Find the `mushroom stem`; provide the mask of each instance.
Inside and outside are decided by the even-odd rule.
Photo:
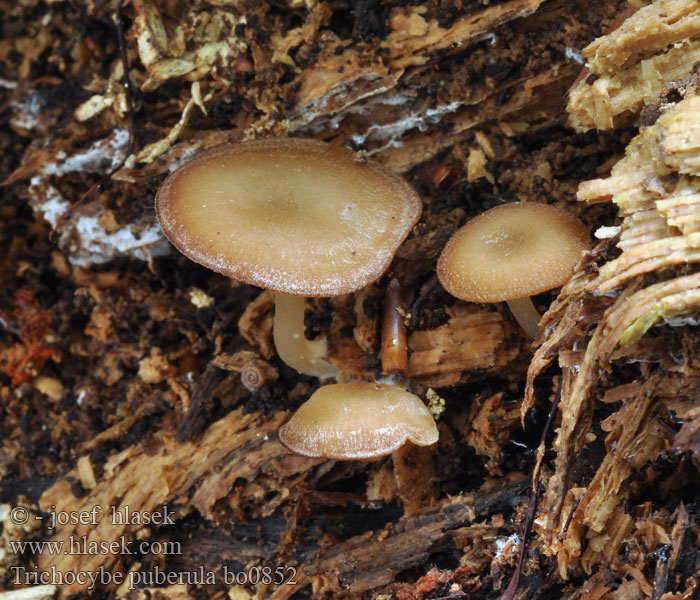
[[[405,375],[407,370],[407,344],[405,326],[403,317],[399,310],[404,311],[401,296],[401,286],[397,279],[392,279],[388,284],[385,295],[381,337],[381,357],[382,373],[387,375],[392,374]]]
[[[534,306],[530,297],[507,300],[507,303],[514,317],[529,337],[535,339],[538,332],[538,327],[541,316]]]
[[[433,449],[429,446],[419,446],[409,441],[392,453],[393,469],[397,490],[405,515],[413,515],[423,507],[430,505],[435,493],[434,483],[435,479],[435,471],[433,461]]]
[[[273,338],[278,355],[283,362],[298,371],[304,374],[321,378],[334,377],[337,373],[336,367],[324,359],[327,355],[327,339],[312,341],[305,338],[304,315],[304,298],[300,296],[293,296],[281,293],[275,293],[275,312],[273,326]]]

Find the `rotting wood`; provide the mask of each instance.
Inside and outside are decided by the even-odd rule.
[[[431,330],[414,332],[409,336],[408,345],[410,351],[408,369],[409,377],[421,377],[481,369],[497,369],[513,359],[518,353],[518,347],[507,349],[505,342],[507,326],[498,312],[477,312],[463,305],[457,305],[452,310],[454,316],[444,325]]]
[[[318,597],[329,591],[339,592],[344,589],[356,594],[390,583],[395,573],[425,562],[431,552],[435,552],[455,534],[457,529],[486,516],[490,513],[512,507],[522,492],[526,490],[529,482],[527,478],[515,478],[496,489],[486,492],[477,492],[445,500],[433,507],[386,528],[348,541],[334,548],[324,549],[319,557],[308,557],[300,567],[313,585],[314,594]]]
[[[211,520],[215,502],[228,494],[236,479],[256,473],[262,463],[283,458],[289,454],[276,440],[263,438],[276,430],[285,418],[285,413],[280,413],[273,419],[265,421],[255,414],[243,415],[234,410],[228,416],[212,425],[195,444],[191,442],[178,443],[173,436],[164,435],[114,455],[102,466],[103,476],[94,488],[81,498],[74,497],[70,478],[78,475],[71,472],[43,493],[40,503],[44,510],[90,512],[97,506],[102,515],[96,524],[82,523],[57,526],[52,539],[68,544],[70,539],[85,539],[109,542],[132,541],[141,525],[113,522],[110,512],[121,513],[127,511],[136,515],[169,509],[174,518],[181,518],[195,509]],[[47,552],[39,556],[40,567],[45,571],[53,567],[62,572],[82,570],[97,572],[102,564],[109,569],[121,569],[119,554],[52,554]],[[61,589],[63,593],[80,591],[81,586],[68,586]],[[314,461],[302,461],[302,471],[314,465]]]
[[[613,31],[589,44],[582,52],[587,61],[588,75],[581,78],[571,92],[567,108],[572,126],[580,130],[593,128],[608,129],[631,122],[645,104],[656,102],[665,85],[672,83],[684,95],[686,90],[680,82],[692,80],[700,54],[700,11],[695,0],[658,0],[637,10]]]
[[[158,140],[143,148],[114,177],[133,185],[164,174],[194,152],[249,137],[288,134],[310,136],[361,145],[383,163],[404,173],[457,143],[471,139],[475,128],[497,121],[519,121],[547,120],[562,110],[564,95],[580,66],[571,55],[553,48],[572,47],[590,41],[591,20],[601,15],[567,13],[558,2],[544,3],[539,0],[512,0],[483,7],[477,2],[448,19],[425,11],[426,6],[391,7],[386,15],[385,35],[367,41],[341,39],[330,31],[329,4],[314,0],[292,9],[302,24],[288,29],[282,25],[286,13],[275,13],[266,3],[242,2],[234,9],[225,3],[205,9],[193,7],[186,19],[168,6],[155,8],[147,1],[135,3],[130,40],[134,40],[137,61],[144,70],[132,70],[133,86],[147,93],[157,92],[165,85],[184,84],[183,93],[168,100],[163,121],[148,123]],[[14,182],[33,176],[32,203],[52,220],[65,201],[50,174],[57,171],[60,180],[81,169],[101,173],[105,155],[126,152],[126,97],[119,68],[86,86],[92,95],[75,111],[84,135],[90,123],[105,122],[113,132],[81,152],[58,140],[29,151],[24,162],[5,182]],[[100,212],[100,201],[92,200],[68,221],[59,241],[62,248],[85,264],[105,261],[119,249],[144,258],[149,245],[162,238],[150,221],[116,213],[121,228],[112,234],[95,227],[90,244],[82,237],[89,218]],[[195,122],[216,119],[216,111],[231,104],[242,107],[222,131]],[[548,50],[541,55],[530,51],[531,39],[540,39]],[[409,57],[414,66],[395,65],[392,56]],[[427,28],[427,35],[413,31],[416,24]],[[412,25],[407,31],[402,24],[406,13]],[[70,158],[58,164],[54,159],[58,154]],[[603,12],[614,14],[616,2]],[[115,121],[124,129],[113,129]]]
[[[684,207],[692,205],[698,178],[680,171],[698,150],[693,137],[699,97],[681,100],[631,142],[626,157],[618,162],[607,180],[594,180],[580,185],[580,200],[611,201],[618,206],[623,220],[617,242],[622,254],[596,266],[584,264],[543,318],[542,326],[549,334],[535,354],[528,373],[528,384],[523,411],[530,405],[535,377],[556,354],[565,366],[561,424],[554,446],[557,453],[554,472],[548,482],[543,509],[547,514],[544,539],[558,559],[560,576],[564,577],[578,561],[587,572],[612,558],[624,539],[610,532],[631,528],[630,516],[625,514],[620,503],[635,487],[629,484],[672,443],[672,432],[647,416],[664,414],[664,403],[689,401],[697,396],[690,383],[696,378],[695,361],[683,355],[654,357],[654,345],[645,345],[653,326],[663,323],[667,340],[680,339],[683,348],[692,343],[693,334],[676,325],[693,321],[700,304],[700,277],[693,264],[698,262],[696,237],[697,215]],[[571,520],[565,509],[573,487],[571,470],[577,454],[596,439],[591,420],[595,408],[594,388],[606,390],[608,376],[632,361],[638,361],[642,381],[631,396],[627,391],[620,407],[599,426],[610,433],[605,440],[607,452],[591,481],[576,492],[579,503],[567,532],[562,532],[563,523]],[[608,298],[594,314],[583,312],[594,298]],[[679,388],[675,381],[677,370],[683,370],[689,387]],[[678,122],[688,131],[683,144],[678,144]],[[585,345],[585,353],[578,356],[562,349]],[[686,432],[692,431],[692,413],[688,413]],[[670,224],[680,213],[685,218]]]
[[[652,3],[613,36],[600,40],[598,58],[627,55],[629,87],[596,95],[601,115],[648,100],[640,120],[660,126],[628,149],[626,167],[588,185],[590,204],[575,206],[578,182],[603,177],[627,144],[629,133],[575,135],[563,126],[565,92],[581,69],[578,53],[628,5],[641,8],[642,2],[483,2],[395,4],[316,1],[210,3],[177,10],[173,2],[123,2],[136,127],[139,153],[127,158],[124,76],[110,25],[114,2],[89,2],[79,14],[72,3],[35,4],[0,0],[6,19],[0,53],[5,66],[0,163],[5,183],[0,214],[0,327],[0,368],[14,371],[0,379],[0,551],[12,564],[31,565],[31,557],[8,553],[8,542],[74,531],[10,527],[8,502],[34,507],[40,491],[67,510],[80,510],[93,496],[153,511],[164,496],[179,511],[174,526],[123,530],[127,540],[184,541],[184,555],[115,557],[114,568],[137,571],[157,564],[174,573],[205,565],[215,571],[228,559],[241,570],[273,557],[300,570],[302,586],[275,590],[279,597],[316,592],[329,598],[392,593],[396,598],[484,597],[504,589],[514,564],[524,496],[444,532],[437,526],[453,501],[506,490],[509,475],[529,469],[535,458],[528,444],[540,405],[523,433],[515,421],[531,351],[501,309],[454,302],[430,278],[443,242],[467,219],[497,203],[519,200],[566,205],[604,238],[545,314],[523,406],[538,405],[550,397],[549,383],[561,377],[565,407],[559,462],[544,458],[544,501],[525,565],[524,595],[537,593],[565,598],[692,597],[697,586],[697,518],[679,502],[697,486],[697,326],[697,203],[694,116],[688,105],[666,118],[679,99],[698,92],[692,78],[665,83],[669,55],[684,69],[695,54],[694,22],[666,23],[653,40],[655,58],[627,35],[642,15],[684,3]],[[278,363],[269,333],[271,306],[252,289],[227,282],[167,252],[154,225],[150,199],[163,175],[192,155],[216,144],[278,134],[312,136],[361,149],[406,174],[425,199],[424,217],[397,255],[393,272],[416,296],[408,325],[420,369],[431,369],[435,350],[449,357],[447,370],[409,378],[405,383],[424,397],[444,401],[433,480],[428,463],[405,464],[404,481],[416,475],[401,495],[391,460],[370,464],[313,463],[285,454],[274,439],[275,425],[317,386]],[[343,378],[377,377],[377,306],[382,282],[352,297],[308,302],[307,327],[315,335],[326,334]],[[58,249],[46,242],[48,220],[126,158],[123,168],[71,217]],[[272,593],[272,589],[232,588],[220,581],[214,586],[99,590],[120,597]],[[25,317],[6,307],[34,292],[38,327],[33,338],[20,335]],[[240,384],[238,370],[251,363],[266,373],[265,385],[253,393]],[[72,568],[92,569],[99,559],[67,557]],[[435,543],[427,548],[416,533],[427,531]],[[423,495],[418,479],[431,479],[431,492]],[[613,127],[627,123],[626,115],[612,114]],[[415,555],[397,543],[415,540]],[[194,287],[209,300],[193,304]],[[0,567],[0,586],[13,587]],[[342,564],[345,551],[358,569]],[[623,221],[616,236],[615,209]],[[391,534],[410,525],[415,533]],[[15,370],[24,382],[10,384]]]

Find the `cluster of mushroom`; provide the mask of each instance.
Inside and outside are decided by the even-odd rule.
[[[336,376],[335,366],[328,360],[326,339],[310,341],[304,335],[304,298],[341,295],[356,292],[379,278],[388,269],[395,252],[421,216],[421,197],[401,178],[381,165],[358,157],[349,150],[309,139],[264,139],[213,150],[180,167],[165,180],[156,197],[156,211],[164,233],[177,249],[193,260],[223,275],[275,291],[274,342],[280,359],[300,372],[324,379]],[[534,337],[539,316],[528,299],[513,302],[562,284],[589,242],[585,227],[562,210],[540,204],[517,204],[495,208],[465,225],[448,243],[438,264],[438,276],[446,289],[459,298],[475,302],[494,302],[508,299],[516,318],[525,311],[529,323],[521,322],[528,333]],[[392,453],[407,440],[423,446],[436,443],[438,435],[434,420],[421,400],[400,387],[368,383],[326,385],[320,388],[280,431],[280,440],[299,455],[340,459],[364,459]],[[537,244],[529,234],[546,230],[553,232],[544,244],[551,249],[547,257],[526,258],[524,252]],[[533,267],[514,276],[516,266],[529,262]],[[548,281],[541,281],[534,273],[556,272]],[[508,293],[496,286],[512,284]],[[569,229],[550,229],[550,222]]]

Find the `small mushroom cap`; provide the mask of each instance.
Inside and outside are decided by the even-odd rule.
[[[553,206],[534,203],[513,203],[496,207],[471,220],[454,234],[445,246],[437,265],[438,277],[444,288],[455,297],[471,302],[495,302],[531,296],[561,285],[569,278],[583,251],[591,247],[590,237],[584,225],[567,211]]]
[[[388,267],[396,250],[420,217],[423,202],[410,185],[397,175],[376,163],[359,159],[351,151],[315,140],[287,138],[268,138],[216,149],[182,166],[166,179],[156,195],[156,211],[163,231],[176,248],[191,259],[213,270],[246,283],[289,294],[308,296],[330,296],[351,293],[378,279]]]
[[[371,459],[392,453],[408,440],[420,446],[430,445],[438,441],[438,431],[433,419],[427,408],[418,397],[397,386],[373,383],[328,384],[318,389],[279,430],[279,440],[292,451],[303,456],[341,460],[354,460]]]

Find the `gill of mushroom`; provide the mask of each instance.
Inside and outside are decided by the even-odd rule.
[[[379,278],[390,264],[396,250],[418,220],[422,210],[422,200],[404,179],[371,160],[357,161],[351,151],[315,140],[292,138],[267,138],[213,149],[178,168],[164,181],[156,197],[156,211],[163,231],[174,246],[191,259],[215,271],[248,284],[275,291],[274,341],[280,359],[300,372],[322,378],[335,376],[335,366],[327,360],[327,340],[307,340],[304,333],[304,298],[351,294]]]
[[[445,289],[452,295],[465,301],[490,303],[506,301],[514,317],[531,339],[537,337],[540,315],[532,303],[531,296],[562,285],[568,280],[584,252],[591,247],[590,235],[584,225],[566,210],[546,204],[526,202],[498,206],[469,221],[450,238],[438,261],[437,270],[438,278]]]

